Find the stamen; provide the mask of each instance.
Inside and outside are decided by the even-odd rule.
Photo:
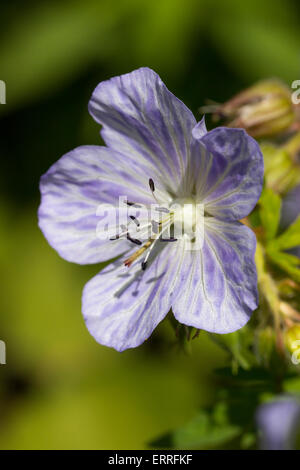
[[[149,250],[146,255],[143,262],[142,263],[142,270],[144,270],[146,269],[148,260],[151,253],[158,240],[163,240],[160,238],[160,234],[161,235],[167,230],[168,226],[161,230],[161,231],[153,240],[153,242],[150,247]],[[175,238],[174,241],[176,241]],[[173,239],[172,240],[173,242]]]
[[[140,240],[133,238],[128,234],[130,233],[127,233],[127,239],[131,242],[137,245],[142,245],[142,242]]]
[[[141,264],[141,267],[143,271],[145,271],[147,266],[147,262],[145,261],[144,260]]]
[[[114,237],[109,238],[110,241],[112,241],[120,239],[120,235],[118,234]]]
[[[138,250],[134,253],[124,262],[125,266],[130,267],[132,263],[148,249],[154,241],[156,239],[150,239]]]
[[[154,209],[158,212],[161,212],[169,214],[170,213],[169,209],[168,209],[164,207],[157,207]]]
[[[131,220],[133,220],[137,227],[141,226],[140,225],[140,223],[135,216],[131,215],[129,216]]]
[[[128,201],[126,201],[126,204],[129,206],[131,206],[135,208],[140,208],[144,207],[140,204]]]
[[[163,242],[175,242],[179,239],[175,238],[169,237],[171,238],[165,239],[163,238],[159,239]]]
[[[149,181],[150,190],[153,192],[155,191],[155,187],[154,182],[152,178],[150,178]]]

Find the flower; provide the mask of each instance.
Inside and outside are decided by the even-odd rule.
[[[207,132],[204,120],[198,123],[189,109],[169,91],[156,73],[148,68],[141,68],[133,72],[102,82],[96,87],[89,104],[89,110],[94,119],[103,126],[101,134],[107,146],[82,146],[66,154],[42,176],[40,186],[42,197],[39,213],[39,225],[49,243],[66,260],[81,264],[98,263],[120,256],[86,284],[83,292],[82,309],[88,330],[98,342],[121,351],[142,344],[172,308],[178,322],[215,333],[229,333],[241,328],[249,319],[253,310],[257,308],[257,281],[254,257],[256,238],[252,231],[238,220],[247,216],[254,207],[261,193],[263,176],[263,160],[258,144],[241,129],[218,128]],[[181,214],[188,222],[180,239],[170,238],[176,243],[163,243],[162,238],[163,225],[156,224],[156,235],[144,243],[131,235],[132,219],[112,241],[96,235],[99,218],[98,206],[104,203],[117,208],[119,196],[127,196],[129,206],[148,208],[155,201],[166,215],[167,228],[173,227]],[[192,241],[190,234],[194,221],[193,213],[198,204],[204,208],[199,224],[204,227],[204,237],[201,249],[190,249]],[[176,203],[176,212],[169,209]]]
[[[262,404],[258,409],[256,415],[256,420],[258,428],[260,432],[260,448],[266,450],[291,450],[295,448],[296,441],[298,432],[300,431],[300,402],[298,399],[291,396],[281,396],[273,401]]]
[[[289,191],[283,199],[282,202],[281,212],[280,229],[283,231],[287,229],[291,224],[293,224],[300,215],[300,184]],[[300,246],[297,246],[287,251],[290,253],[300,258]]]

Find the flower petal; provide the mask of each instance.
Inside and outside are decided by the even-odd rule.
[[[205,116],[203,116],[203,117],[196,125],[192,130],[192,134],[194,138],[194,139],[198,140],[202,138],[202,137],[208,133],[205,121]]]
[[[298,185],[289,191],[282,201],[281,214],[280,226],[280,230],[283,231],[287,229],[289,225],[293,224],[296,220],[300,214],[300,185]],[[300,259],[300,246],[298,246],[286,251],[290,252],[289,253],[299,257]]]
[[[121,260],[111,264],[103,270],[86,284],[83,292],[82,303],[82,309],[88,330],[95,339],[101,344],[112,347],[119,351],[138,346],[146,340],[158,324],[167,314],[171,306],[171,302],[177,269],[177,262],[176,249],[175,244],[170,244],[159,251],[145,271],[142,271],[140,261],[128,269],[123,264]]]
[[[149,68],[141,68],[133,72],[100,83],[93,93],[89,106],[90,113],[97,122],[103,125],[102,136],[108,146],[122,152],[128,163],[132,167],[143,168],[148,177],[151,177],[169,192],[177,193],[189,161],[191,134],[192,130],[196,123],[194,116],[188,108],[168,90],[157,74]]]
[[[297,436],[300,432],[300,404],[299,400],[291,396],[283,396],[278,399],[261,405],[258,409],[256,415],[256,419],[259,431],[261,432],[260,441],[260,448],[264,450],[293,450],[296,442]]]
[[[296,220],[300,214],[300,184],[288,192],[282,201],[281,213],[280,228],[282,230],[284,230]]]
[[[105,203],[112,204],[106,215],[109,221],[117,217],[113,207],[118,205],[118,197],[124,195],[130,201],[144,203],[149,203],[153,202],[147,179],[143,180],[126,165],[119,162],[119,155],[115,152],[104,147],[84,146],[76,149],[65,155],[49,169],[47,173],[42,176],[40,186],[42,197],[39,209],[39,225],[50,245],[66,260],[82,264],[94,263],[110,259],[128,250],[129,243],[123,240],[113,241],[100,239],[96,231],[101,221],[101,215],[98,210],[100,204]]]
[[[249,319],[253,310],[257,307],[257,279],[254,258],[256,243],[256,237],[248,227],[237,222],[228,223],[210,217],[205,223],[205,233],[203,247],[197,251],[186,251],[176,290],[178,294],[173,305],[173,312],[179,322],[215,333],[230,333],[242,327]]]
[[[198,140],[198,154],[195,158],[200,158],[199,176],[196,186],[197,196],[205,206],[205,210],[211,215],[224,219],[238,220],[243,218],[251,212],[260,197],[263,181],[263,157],[257,142],[242,129],[233,129],[220,127],[208,132]]]

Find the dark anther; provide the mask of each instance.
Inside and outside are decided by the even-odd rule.
[[[177,240],[177,238],[172,238],[173,237],[169,238],[166,239],[162,238],[160,240],[163,242],[176,242]]]
[[[147,266],[147,262],[143,261],[141,264],[141,267],[143,271],[145,271]]]
[[[120,235],[116,235],[116,236],[109,239],[110,240],[112,240],[110,241],[116,240],[120,238]]]
[[[126,204],[129,206],[131,206],[135,208],[140,208],[143,206],[141,205],[133,202],[127,201],[126,200]]]
[[[130,216],[129,215],[130,219],[134,221],[138,228],[140,225],[140,223],[135,216],[131,215]]]
[[[155,187],[153,179],[150,178],[149,181],[149,185],[152,192],[156,191],[155,190]]]
[[[127,234],[127,239],[131,242],[137,245],[142,245],[142,242],[141,241],[137,239],[131,238],[129,234]]]

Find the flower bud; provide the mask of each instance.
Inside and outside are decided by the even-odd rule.
[[[300,132],[293,135],[281,146],[276,146],[264,143],[262,143],[261,147],[264,157],[266,186],[272,188],[274,192],[282,193],[286,193],[296,186],[300,184]]]
[[[251,87],[241,92],[215,110],[214,118],[225,118],[226,124],[230,127],[241,127],[246,129],[249,134],[256,138],[273,136],[279,134],[291,128],[299,118],[299,106],[293,104],[291,97],[291,90],[284,84],[277,80],[266,80],[257,83]]]
[[[290,353],[294,353],[296,350],[300,349],[300,324],[296,324],[286,330],[284,336],[285,344]]]

